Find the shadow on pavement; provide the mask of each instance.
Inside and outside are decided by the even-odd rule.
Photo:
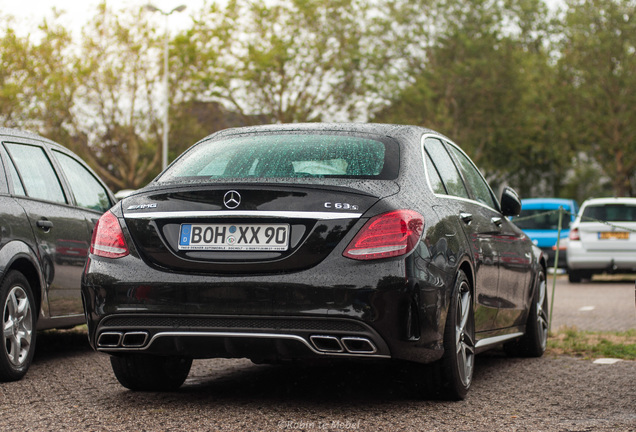
[[[66,356],[71,353],[91,351],[85,328],[80,327],[67,330],[53,330],[39,331],[37,334],[34,362]]]
[[[179,391],[180,395],[189,394],[198,399],[205,398],[228,400],[259,401],[289,400],[332,404],[336,402],[348,403],[361,401],[382,403],[391,400],[445,400],[438,393],[436,388],[427,388],[425,374],[430,373],[430,368],[425,365],[398,362],[386,363],[365,363],[331,362],[326,364],[296,365],[251,365],[247,362],[243,367],[220,374],[211,371],[210,375],[191,376]],[[477,355],[473,385],[488,385],[480,382],[484,377],[483,373],[511,361],[504,354],[496,352]]]

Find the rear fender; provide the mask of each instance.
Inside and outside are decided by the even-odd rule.
[[[47,293],[45,288],[47,285],[45,281],[43,269],[36,254],[25,242],[15,240],[8,243],[0,250],[0,278],[3,278],[9,271],[14,270],[20,271],[28,280],[32,288],[35,301],[38,306],[40,318],[46,318],[50,316],[48,305]]]

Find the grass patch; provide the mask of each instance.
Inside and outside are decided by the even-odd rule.
[[[548,341],[548,353],[556,355],[569,355],[579,357],[592,359],[601,358],[614,358],[628,360],[636,360],[636,329],[620,332],[612,332],[580,331],[573,327],[564,327],[555,332],[551,332]]]

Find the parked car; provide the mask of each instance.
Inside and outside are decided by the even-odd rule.
[[[556,253],[557,239],[559,239],[559,254],[557,266],[564,269],[567,265],[566,251],[570,225],[574,220],[578,211],[578,206],[575,200],[555,198],[531,198],[521,200],[522,205],[521,212],[518,218],[512,218],[515,224],[524,231],[537,246],[546,254],[548,266],[553,267]],[[556,211],[563,208],[560,238],[558,233],[559,215]]]
[[[0,128],[0,305],[2,309],[2,346],[0,350],[0,381],[18,380],[28,371],[35,350],[36,330],[71,327],[85,322],[80,291],[82,268],[88,254],[88,247],[94,225],[98,219],[115,201],[108,189],[79,157],[60,145],[36,135],[11,129]]]
[[[636,198],[604,198],[588,199],[582,204],[580,214],[571,226],[567,251],[567,260],[569,281],[575,283],[591,278],[593,274],[625,272],[636,272]]]
[[[211,135],[194,145],[145,188],[124,199],[101,217],[95,231],[82,284],[91,346],[109,355],[115,376],[123,386],[135,390],[167,390],[179,387],[187,376],[193,358],[246,357],[257,363],[314,359],[387,360],[432,363],[430,381],[439,383],[440,394],[453,399],[464,398],[471,384],[476,353],[504,343],[509,354],[539,356],[545,351],[547,335],[545,265],[541,252],[506,216],[518,215],[521,203],[513,189],[504,189],[500,203],[476,167],[456,144],[433,130],[412,126],[357,124],[299,124],[230,129]]]

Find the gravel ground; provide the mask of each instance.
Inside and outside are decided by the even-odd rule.
[[[183,388],[174,393],[133,393],[121,387],[112,374],[108,357],[91,351],[82,332],[60,332],[40,333],[35,361],[26,377],[18,382],[0,384],[0,430],[61,431],[344,431],[352,430],[373,431],[636,431],[636,361],[620,361],[614,364],[596,364],[590,360],[548,355],[538,359],[510,359],[498,351],[478,356],[473,385],[465,402],[450,402],[422,398],[413,382],[413,371],[399,365],[389,367],[374,364],[336,365],[309,367],[256,366],[246,360],[197,360]]]

